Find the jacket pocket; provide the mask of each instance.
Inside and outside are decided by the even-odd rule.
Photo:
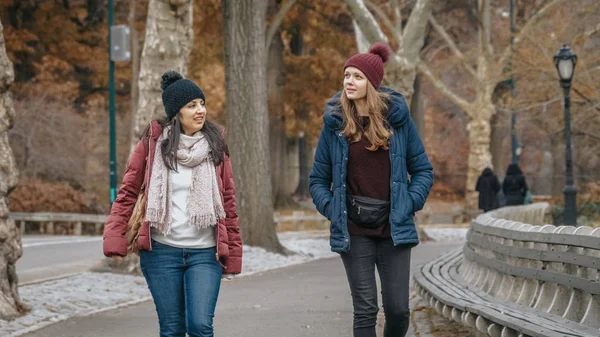
[[[340,210],[339,201],[339,193],[337,193],[337,189],[334,189],[334,191],[332,195],[332,198],[328,206],[329,219],[332,223],[336,221],[339,217]]]
[[[402,201],[405,206],[405,214],[409,217],[413,217],[415,212],[414,201],[408,190],[408,185],[404,182],[402,185],[401,183],[402,193],[400,193],[404,196],[403,201]]]
[[[324,209],[324,214],[323,214],[330,222],[331,220],[331,208],[332,200],[330,200],[326,205]]]

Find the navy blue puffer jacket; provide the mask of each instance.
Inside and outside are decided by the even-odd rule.
[[[388,93],[390,97],[388,112],[386,117],[394,135],[390,140],[390,156],[391,164],[390,191],[391,211],[390,215],[391,233],[394,244],[418,244],[418,237],[414,222],[414,213],[422,209],[433,183],[433,173],[431,164],[425,152],[424,147],[409,113],[404,97],[399,93],[391,89],[382,87],[378,90]],[[318,211],[330,220],[330,243],[332,251],[340,253],[350,251],[350,239],[347,227],[346,194],[346,177],[348,154],[348,140],[342,133],[345,123],[339,102],[341,94],[341,90],[328,101],[324,114],[324,125],[321,132],[310,177],[310,192]]]

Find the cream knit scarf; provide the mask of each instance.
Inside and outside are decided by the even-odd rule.
[[[192,136],[181,134],[176,156],[177,164],[192,168],[192,180],[189,190],[186,213],[188,218],[188,224],[199,229],[204,229],[217,224],[218,220],[226,217],[218,186],[216,171],[212,158],[208,141],[200,130]],[[171,180],[173,176],[165,164],[162,156],[161,143],[167,136],[170,128],[166,127],[163,131],[157,142],[148,191],[147,202],[146,221],[149,221],[151,226],[157,229],[164,235],[168,235],[171,231],[172,219],[172,184]]]

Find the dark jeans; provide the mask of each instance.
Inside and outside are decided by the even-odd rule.
[[[394,247],[392,239],[379,239],[360,236],[352,236],[350,251],[341,255],[347,275],[353,300],[354,314],[354,337],[377,337],[375,328],[377,319],[378,308],[377,288],[375,272],[376,265],[381,280],[383,305],[386,321],[384,332],[384,337],[404,337],[408,329],[410,320],[409,301],[409,290],[411,246],[398,246]]]
[[[213,337],[213,319],[221,282],[222,268],[215,258],[216,248],[196,249],[178,248],[152,241],[152,251],[140,251],[140,266],[152,295],[157,310],[161,337],[185,337],[186,333],[191,337]]]

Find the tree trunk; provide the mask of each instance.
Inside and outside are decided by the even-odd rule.
[[[481,117],[489,114],[483,113],[475,116],[479,117],[470,121],[467,126],[470,147],[469,150],[467,170],[467,182],[465,204],[466,210],[475,210],[478,206],[478,194],[475,190],[477,180],[483,169],[491,164],[490,141],[491,131],[489,119]]]
[[[424,142],[425,132],[425,111],[423,105],[423,98],[421,90],[422,82],[421,75],[417,74],[415,78],[414,85],[414,92],[411,100],[410,101],[410,114],[416,126],[418,132]]]
[[[506,119],[508,117],[506,113],[497,112],[491,119],[491,140],[490,145],[492,160],[493,169],[498,178],[502,181],[506,167],[505,163],[504,142],[506,138],[509,134]]]
[[[228,139],[236,185],[240,226],[245,243],[252,246],[258,246],[281,254],[285,251],[276,234],[274,220],[269,155],[269,122],[267,92],[265,33],[265,27],[267,4],[266,0],[252,2],[232,0],[222,0],[225,54],[226,111],[228,130]]]
[[[97,24],[103,21],[104,14],[104,10],[102,5],[101,5],[99,0],[87,0],[87,5],[86,5],[88,13],[86,20],[88,23],[93,24]]]
[[[536,194],[541,195],[552,195],[553,191],[553,187],[557,184],[554,180],[554,157],[551,152],[546,150],[547,151],[543,151],[543,157],[541,166],[540,170],[535,187]],[[530,186],[530,190],[534,190],[534,186]]]
[[[283,57],[284,49],[284,45],[280,34],[280,30],[278,29],[272,39],[268,52],[268,68],[267,72],[268,84],[268,104],[270,120],[269,129],[269,134],[271,169],[271,178],[274,207],[277,209],[293,205],[294,201],[290,192],[286,187],[285,180],[289,179],[286,175],[289,164],[287,160],[286,149],[288,140],[285,132],[284,103],[285,66]],[[269,12],[274,15],[280,10],[275,0],[271,0],[269,6]]]
[[[271,170],[271,178],[273,198],[273,204],[275,209],[283,208],[291,205],[294,203],[291,194],[287,188],[285,183],[288,178],[286,175],[288,164],[286,153],[286,149],[288,140],[285,134],[283,118],[280,116],[275,116],[271,118],[269,126],[269,140],[271,151],[270,150]]]
[[[22,255],[22,245],[20,232],[17,228],[14,221],[9,218],[8,199],[9,194],[16,186],[18,182],[18,173],[14,156],[8,140],[8,131],[13,127],[15,115],[9,90],[14,80],[14,73],[13,66],[6,53],[2,22],[0,22],[0,139],[0,294],[0,320],[12,320],[29,310],[21,301],[18,291],[18,278],[16,272],[16,262]]]
[[[409,107],[412,103],[412,99],[414,92],[414,85],[417,72],[415,67],[405,67],[397,65],[390,65],[386,67],[386,71],[383,82],[385,86],[391,87],[393,89],[401,93],[404,97]]]
[[[279,209],[289,207],[294,207],[298,205],[294,199],[293,195],[298,185],[298,171],[297,167],[298,155],[298,150],[297,141],[286,136],[284,128],[284,120],[281,116],[280,118],[272,118],[269,125],[270,133],[270,138],[269,136],[271,151],[272,186],[274,202],[273,204],[275,209]]]
[[[298,186],[300,177],[299,176],[299,143],[298,138],[292,138],[286,137],[285,151],[286,163],[286,167],[284,167],[285,172],[284,175],[285,179],[283,183],[284,184],[283,188],[288,195],[292,196],[295,192]]]
[[[176,5],[171,5],[172,1],[166,0],[151,0],[148,6],[148,11],[146,27],[146,36],[142,56],[136,91],[139,98],[133,119],[130,154],[151,120],[166,117],[162,103],[160,83],[162,73],[169,70],[175,70],[184,75],[187,71],[190,53],[193,43],[193,0],[179,0]],[[121,261],[105,261],[100,265],[113,270],[113,272],[127,272],[138,273],[139,256],[131,254]],[[135,63],[137,51],[133,49],[133,63]],[[135,64],[131,64],[134,69],[134,82],[135,80]],[[134,86],[132,86],[132,97],[134,94]]]
[[[310,172],[308,160],[308,147],[304,129],[308,122],[308,111],[305,104],[301,103],[295,106],[296,119],[300,127],[298,133],[297,146],[298,144],[298,171],[299,177],[298,184],[295,190],[294,194],[302,200],[306,200],[310,197],[309,186],[309,178]],[[292,53],[297,56],[304,55],[305,50],[304,46],[305,46],[300,23],[296,23],[294,27],[290,44],[290,48]]]
[[[400,92],[405,92],[405,98],[410,106],[410,114],[416,126],[418,132],[424,143],[425,140],[425,123],[424,119],[425,115],[425,111],[423,107],[423,98],[421,94],[421,75],[417,74],[414,68],[408,77],[414,76],[414,83],[411,88],[397,89],[398,90],[405,90]],[[424,242],[433,240],[431,238],[417,222],[416,224],[419,240]],[[401,78],[394,78],[395,81],[394,88],[400,88],[407,85],[406,81],[400,77]],[[409,69],[405,69],[405,73],[409,71]]]
[[[183,76],[187,72],[190,54],[193,43],[193,0],[179,0],[172,6],[173,1],[167,0],[149,0],[145,41],[142,54],[138,85],[139,91],[139,99],[133,122],[133,129],[131,141],[131,151],[152,119],[165,118],[164,108],[162,104],[160,82],[161,76],[165,71],[172,70],[179,71]]]
[[[310,172],[308,155],[309,157],[309,149],[306,138],[304,132],[300,132],[298,140],[299,170],[299,181],[298,186],[295,193],[301,200],[305,200],[310,197],[309,186],[309,178]]]
[[[423,98],[421,90],[421,75],[416,74],[413,89],[414,87],[414,92],[411,99],[410,96],[407,101],[410,106],[410,114],[416,126],[418,132],[424,143],[425,141],[425,110],[423,107]],[[416,223],[416,226],[419,239],[421,242],[431,241],[432,239],[418,223]]]

